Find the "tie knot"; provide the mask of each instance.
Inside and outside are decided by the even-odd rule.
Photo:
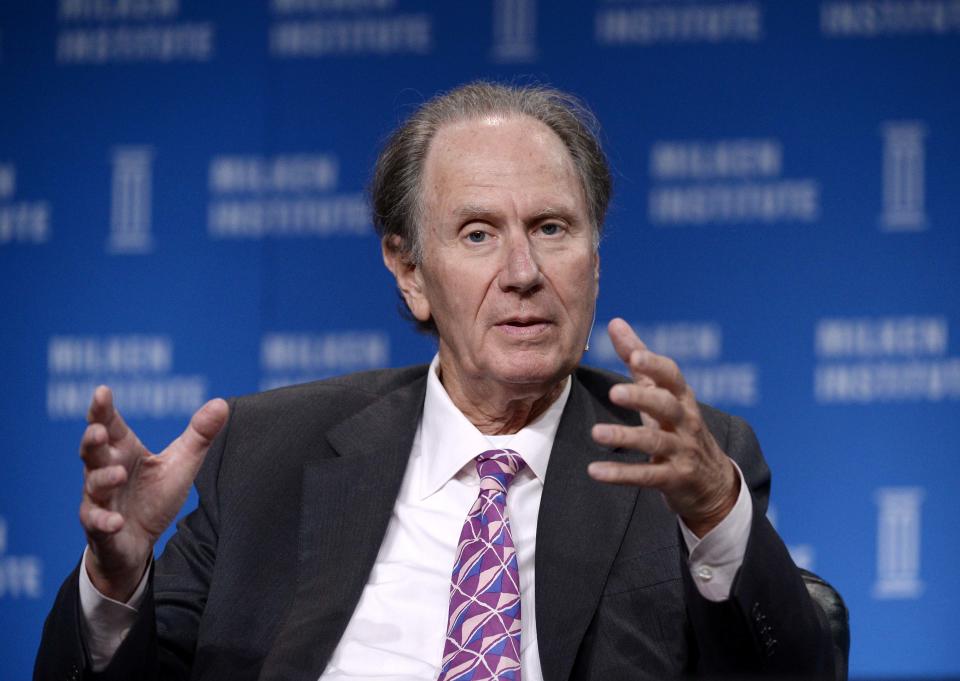
[[[476,458],[481,490],[492,490],[505,493],[516,475],[526,464],[517,452],[509,449],[495,449],[483,452]]]

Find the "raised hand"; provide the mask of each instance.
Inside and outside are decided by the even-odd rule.
[[[667,503],[694,533],[701,537],[720,522],[734,506],[739,492],[739,479],[732,462],[720,448],[704,422],[694,395],[675,362],[669,358],[650,351],[623,319],[613,319],[608,326],[609,335],[619,356],[628,367],[634,382],[615,385],[610,391],[610,400],[619,406],[640,411],[643,425],[635,427],[611,424],[596,424],[592,436],[599,444],[642,451],[650,455],[650,462],[639,463],[593,462],[588,469],[589,475],[598,481],[655,488],[661,491]]]
[[[88,425],[81,440],[80,455],[84,463],[84,487],[79,516],[87,536],[90,550],[87,556],[86,568],[93,583],[104,595],[125,602],[135,590],[158,538],[173,521],[186,499],[188,492],[213,439],[227,421],[228,407],[223,399],[210,400],[194,414],[186,430],[158,455],[150,454],[114,407],[112,393],[108,387],[100,386],[94,392],[88,414]]]

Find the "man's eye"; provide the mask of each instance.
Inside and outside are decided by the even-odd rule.
[[[539,228],[544,235],[551,236],[559,234],[562,230],[562,226],[557,223],[546,223]]]
[[[486,233],[480,230],[476,230],[469,233],[467,238],[473,243],[479,243],[483,242],[486,238]]]

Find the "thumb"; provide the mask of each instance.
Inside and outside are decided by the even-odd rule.
[[[198,469],[205,455],[213,440],[223,427],[227,420],[229,413],[229,406],[223,399],[217,398],[209,401],[194,413],[189,424],[182,434],[175,440],[171,444],[164,453],[169,455],[171,459],[184,459],[183,464],[189,466],[194,472]]]

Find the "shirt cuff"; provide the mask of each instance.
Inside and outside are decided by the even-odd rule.
[[[85,548],[79,576],[79,592],[82,615],[81,627],[93,672],[100,672],[106,667],[125,638],[135,621],[147,587],[149,569],[145,571],[136,589],[130,599],[125,604],[104,595],[96,589],[89,577],[85,564],[89,548]]]
[[[740,480],[740,491],[734,507],[722,521],[702,538],[698,538],[678,517],[681,529],[688,551],[688,566],[695,585],[704,598],[716,602],[728,599],[734,579],[743,561],[752,523],[752,498],[740,468],[733,462]]]

